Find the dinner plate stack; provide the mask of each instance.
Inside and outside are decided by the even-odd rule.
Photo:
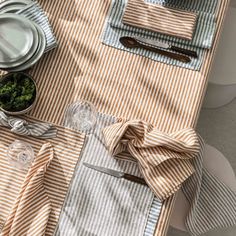
[[[44,32],[41,27],[32,21],[22,16],[12,13],[4,13],[0,15],[0,68],[9,71],[22,71],[27,69],[36,63],[40,59],[44,52],[46,45],[46,40]],[[12,9],[15,9],[13,4]]]

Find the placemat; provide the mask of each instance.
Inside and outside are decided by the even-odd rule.
[[[50,214],[49,222],[48,222],[45,235],[52,235],[55,229],[66,194],[76,165],[79,160],[79,156],[83,146],[84,139],[84,135],[72,130],[58,126],[57,125],[58,133],[56,138],[44,140],[31,137],[25,137],[13,134],[6,128],[0,127],[0,175],[1,179],[0,188],[0,233],[3,228],[9,214],[13,206],[17,196],[20,190],[25,177],[28,172],[16,169],[9,164],[7,158],[7,149],[10,143],[17,139],[29,143],[33,148],[36,156],[41,146],[46,142],[50,142],[53,146],[55,155],[46,172],[45,177],[45,182],[46,190],[52,206],[52,210]],[[35,121],[34,119],[30,119],[30,121]]]
[[[198,20],[196,24],[196,28],[192,41],[159,33],[150,31],[150,30],[138,28],[133,26],[126,25],[122,22],[128,2],[128,0],[112,0],[112,5],[107,18],[104,32],[101,39],[104,44],[114,47],[120,50],[123,50],[143,56],[153,60],[172,65],[194,70],[199,70],[201,67],[207,49],[211,48],[215,34],[216,28],[215,16],[219,0],[208,0],[210,1],[199,0],[190,6],[186,1],[180,1],[176,6],[184,7],[185,10],[192,10],[198,12]],[[158,40],[176,46],[192,50],[197,52],[199,58],[191,58],[191,62],[186,63],[166,57],[154,52],[152,52],[138,48],[128,48],[123,46],[119,41],[120,37],[124,36],[135,37],[141,37],[154,40]],[[157,5],[161,3],[161,0],[152,1]],[[165,6],[172,6],[167,0]],[[149,7],[146,14],[151,14]],[[153,5],[149,3],[142,3],[145,4]],[[135,0],[138,1],[145,1],[143,0]]]
[[[148,186],[142,185],[101,173],[86,167],[82,163],[88,163],[93,165],[100,166],[142,177],[137,163],[115,159],[108,152],[102,131],[105,127],[117,122],[117,118],[107,115],[99,113],[95,130],[94,132],[86,137],[86,143],[81,158],[80,162],[76,169],[67,198],[63,207],[57,229],[55,235],[59,236],[70,235],[81,235],[79,236],[96,235],[108,236],[112,235],[149,236],[154,236],[155,226],[153,230],[152,224],[156,226],[161,209],[162,202],[156,198]]]

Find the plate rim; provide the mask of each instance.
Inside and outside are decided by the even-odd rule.
[[[22,3],[23,6],[23,4],[26,5],[30,4],[30,0],[8,0],[6,1],[5,1],[1,3],[0,4],[1,8],[2,7],[9,5],[15,4],[18,3]]]
[[[25,63],[21,61],[24,60],[21,58],[26,58],[28,59],[23,59],[27,61],[35,52],[34,50],[34,53],[32,49],[33,47],[35,51],[38,48],[34,46],[36,45],[34,44],[38,43],[38,32],[33,23],[34,22],[22,16],[17,15],[13,13],[3,13],[5,14],[0,14],[0,19],[8,16],[9,17],[15,18],[16,20],[19,19],[23,21],[24,23],[27,22],[32,32],[32,44],[28,52],[23,56],[17,60],[13,62],[9,62],[3,63],[5,62],[0,62],[0,68],[2,69],[6,69],[10,67],[14,67],[18,66],[23,63]],[[36,40],[37,42],[34,41]]]
[[[44,53],[45,51],[46,45],[47,43],[45,34],[43,30],[40,25],[39,25],[34,22],[33,23],[38,31],[39,37],[41,37],[41,42],[39,46],[40,48],[38,52],[36,57],[34,58],[33,62],[30,62],[30,61],[34,56],[27,61],[23,64],[19,66],[12,68],[11,68],[7,71],[12,72],[14,72],[23,71],[31,67],[38,62]]]

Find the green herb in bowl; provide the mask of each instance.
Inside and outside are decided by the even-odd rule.
[[[18,112],[23,113],[27,112],[30,107],[32,106],[36,99],[36,87],[35,83],[32,78],[28,75],[24,73],[11,73],[4,76],[0,79],[0,108],[4,111],[10,113],[15,113],[13,112],[20,113]]]

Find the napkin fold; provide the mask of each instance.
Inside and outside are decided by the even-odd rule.
[[[46,123],[38,123],[30,124],[26,121],[22,119],[15,117],[11,116],[7,116],[4,112],[0,111],[0,126],[4,126],[10,128],[12,132],[20,135],[37,137],[42,139],[55,138],[57,134],[57,130],[52,124]]]
[[[158,199],[164,199],[177,191],[177,185],[179,188],[182,182],[182,190],[190,204],[190,211],[187,216],[186,222],[186,226],[191,235],[196,236],[216,228],[232,226],[236,224],[236,194],[228,187],[214,176],[209,173],[203,166],[203,160],[205,144],[201,137],[195,133],[192,129],[181,130],[177,132],[169,134],[162,133],[147,122],[134,120],[128,121],[120,119],[117,123],[107,127],[103,130],[107,147],[110,153],[115,157],[120,159],[119,154],[123,152],[127,152],[136,160],[145,180]],[[173,166],[171,160],[175,160]],[[186,161],[183,166],[182,160]],[[123,159],[124,155],[120,158]]]
[[[122,20],[124,24],[130,25],[135,27],[142,28],[152,31],[190,40],[194,37],[193,36],[197,19],[197,13],[180,9],[167,7],[159,4],[155,4],[147,3],[143,0],[128,0],[128,3],[126,7],[124,15]]]
[[[24,235],[30,236],[41,235],[45,235],[45,232],[51,210],[51,204],[44,185],[44,176],[47,169],[54,155],[53,149],[50,143],[48,143],[43,145],[41,149],[29,171],[26,177],[20,192],[17,198],[13,208],[4,226],[2,233],[3,236],[7,236],[9,235],[13,236]]]
[[[198,136],[194,130],[190,128],[181,130],[177,132],[168,135],[153,127],[152,125],[140,120],[133,120],[129,121],[122,121],[117,123],[110,127],[105,128],[103,132],[108,150],[113,157],[123,152],[128,152],[138,163],[141,172],[147,183],[158,199],[165,200],[173,194],[180,188],[182,183],[193,174],[194,170],[191,161],[198,152],[199,148]]]

